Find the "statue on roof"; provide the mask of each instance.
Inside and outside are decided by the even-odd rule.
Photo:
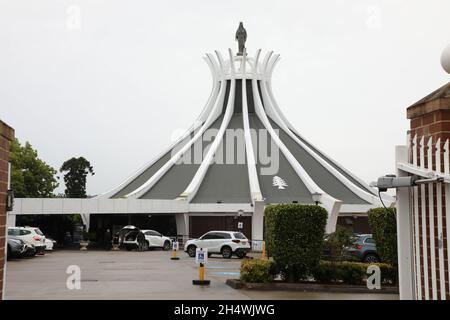
[[[245,43],[247,39],[247,33],[245,28],[244,27],[242,22],[240,22],[239,26],[236,32],[235,40],[239,41],[238,42],[238,51],[237,55],[243,55],[243,52],[245,48]]]

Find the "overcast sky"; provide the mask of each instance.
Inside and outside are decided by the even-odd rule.
[[[238,48],[233,37],[239,21],[243,21],[248,33],[247,48],[251,55],[259,48],[282,54],[273,76],[274,94],[283,112],[300,133],[320,149],[367,182],[373,181],[380,175],[394,172],[394,146],[405,143],[408,124],[405,108],[450,80],[450,76],[442,70],[439,61],[442,50],[450,41],[450,0],[390,0],[232,1],[191,1],[59,0],[0,0],[0,118],[14,128],[20,141],[28,140],[38,151],[41,158],[56,168],[72,156],[85,156],[94,167],[96,175],[88,179],[88,194],[96,194],[108,191],[148,162],[170,143],[173,132],[190,126],[205,105],[212,86],[210,72],[202,57],[207,52]]]

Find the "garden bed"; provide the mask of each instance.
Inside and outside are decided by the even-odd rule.
[[[395,286],[382,285],[380,290],[370,290],[364,285],[334,284],[324,284],[313,282],[309,282],[289,283],[281,281],[275,281],[263,283],[250,283],[242,281],[238,279],[227,279],[226,284],[235,289],[264,290],[281,291],[321,292],[350,293],[373,293],[378,294],[382,293],[387,294],[399,294],[399,288]]]

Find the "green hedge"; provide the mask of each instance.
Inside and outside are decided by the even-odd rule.
[[[275,263],[270,260],[264,260],[254,259],[252,260],[244,260],[241,264],[240,275],[240,279],[243,281],[253,283],[262,283],[269,282],[273,280],[276,273],[275,268]]]
[[[292,282],[307,278],[315,267],[319,264],[322,248],[324,233],[328,215],[326,210],[320,206],[312,205],[288,204],[272,205],[265,208],[265,221],[267,249],[270,256],[274,258],[278,268],[284,278]]]
[[[367,277],[367,269],[369,265],[376,265],[380,267],[381,275],[381,284],[396,284],[398,276],[397,268],[389,264],[382,263],[370,264],[355,262],[339,262],[321,261],[319,265],[313,270],[312,274],[315,280],[321,283],[325,283],[342,282],[348,284],[360,285],[365,284]]]
[[[395,208],[376,208],[368,211],[368,221],[376,244],[377,252],[382,262],[388,263],[396,265],[398,263],[397,256],[397,237],[396,214]]]

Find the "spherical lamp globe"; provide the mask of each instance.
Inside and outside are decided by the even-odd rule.
[[[444,50],[442,53],[441,58],[441,64],[443,68],[446,72],[450,74],[450,45],[448,45]]]

